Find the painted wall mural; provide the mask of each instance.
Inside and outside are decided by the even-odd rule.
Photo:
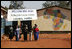
[[[53,22],[53,28],[55,31],[59,30],[62,26],[64,22],[63,22],[66,17],[60,10],[58,10],[46,9],[43,14],[45,15],[43,16],[46,20],[47,19],[51,18]],[[65,28],[67,26],[65,25],[63,28]]]

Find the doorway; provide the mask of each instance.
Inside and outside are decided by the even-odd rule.
[[[32,28],[32,21],[30,20],[28,21],[21,21],[21,27],[22,25],[21,29],[25,27],[24,26],[26,23],[28,27],[28,31],[30,31]],[[13,24],[13,32],[15,32],[17,24],[18,24],[18,21],[13,21],[12,26]]]

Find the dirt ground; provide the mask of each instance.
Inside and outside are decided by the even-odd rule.
[[[24,41],[23,39],[23,35],[20,37],[22,37],[19,41],[15,41],[15,36],[11,42],[8,38],[6,39],[2,39],[1,42],[1,48],[71,48],[71,34],[40,34],[39,36],[39,40],[38,41],[34,41],[34,36],[32,36],[33,40],[31,41],[29,41],[29,34],[28,35],[28,40],[27,38],[28,41]]]

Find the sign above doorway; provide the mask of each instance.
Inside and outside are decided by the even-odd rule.
[[[7,20],[10,21],[18,21],[18,20],[22,21],[33,20],[37,20],[37,13],[36,9],[9,9],[8,12]]]

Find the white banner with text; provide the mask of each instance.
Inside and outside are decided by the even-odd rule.
[[[31,20],[37,20],[37,13],[36,9],[9,9],[8,12],[7,20],[10,21],[16,21],[21,20],[19,21]]]

